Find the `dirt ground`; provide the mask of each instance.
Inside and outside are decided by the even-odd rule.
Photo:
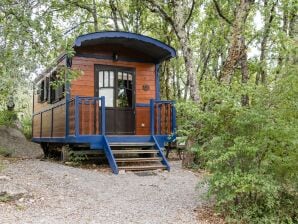
[[[0,224],[13,223],[107,223],[146,223],[150,224],[169,223],[211,223],[204,220],[198,220],[197,207],[205,203],[202,196],[207,187],[196,187],[201,176],[181,168],[181,161],[171,161],[172,168],[171,172],[165,171],[134,173],[127,172],[123,174],[115,175],[106,170],[76,168],[49,161],[41,161],[37,159],[28,159],[10,162],[4,161],[4,167],[0,173],[0,185],[8,187],[16,195],[14,199],[0,202]]]

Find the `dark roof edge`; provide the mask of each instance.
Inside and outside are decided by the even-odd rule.
[[[97,32],[81,35],[75,40],[74,47],[80,47],[83,41],[91,40],[103,38],[114,38],[119,37],[138,40],[144,42],[152,44],[169,52],[171,58],[176,57],[176,53],[175,49],[168,45],[156,39],[146,36],[139,34],[121,31],[105,31],[101,32]],[[169,58],[165,58],[168,59],[170,59]],[[166,59],[161,59],[164,60]]]
[[[36,77],[33,81],[35,83],[39,81],[46,75],[54,70],[54,69],[60,62],[64,60],[67,55],[66,53],[61,53],[54,61],[53,65],[47,68]]]

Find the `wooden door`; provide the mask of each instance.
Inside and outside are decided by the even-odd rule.
[[[95,96],[105,96],[106,110],[106,134],[111,135],[128,135],[135,134],[135,73],[134,69],[121,67],[117,67],[102,65],[95,65]]]

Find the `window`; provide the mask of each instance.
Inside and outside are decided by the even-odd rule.
[[[38,102],[41,103],[46,101],[48,97],[47,92],[48,94],[48,84],[45,79],[43,80],[42,80],[38,86],[37,95],[38,93]]]
[[[132,97],[133,99],[132,90],[132,74],[124,72],[118,72],[118,82],[117,97],[116,101],[117,107],[132,107]]]
[[[114,105],[114,71],[99,71],[99,97],[104,96],[105,96],[105,103],[107,107],[113,107]]]
[[[57,72],[53,72],[49,78],[50,87],[48,93],[48,103],[53,103],[57,102],[62,99],[64,98],[65,86],[65,85],[57,76]]]

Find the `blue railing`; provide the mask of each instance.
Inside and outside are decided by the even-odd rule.
[[[88,97],[76,96],[68,102],[69,109],[68,122],[67,126],[69,129],[67,133],[70,135],[78,136],[83,135],[106,135],[106,116],[105,97]],[[156,100],[152,99],[150,101],[150,135],[175,135],[176,129],[176,118],[175,101]]]
[[[151,99],[150,102],[150,127],[151,135],[175,135],[176,131],[176,114],[175,103],[174,101],[162,100],[157,100]]]
[[[82,135],[94,135],[98,134],[105,135],[106,133],[106,129],[105,98],[104,96],[100,97],[88,97],[76,96],[70,100],[68,104],[69,108],[69,113],[67,121],[68,122],[67,126],[70,130],[68,131],[69,135],[73,135],[77,136]]]

